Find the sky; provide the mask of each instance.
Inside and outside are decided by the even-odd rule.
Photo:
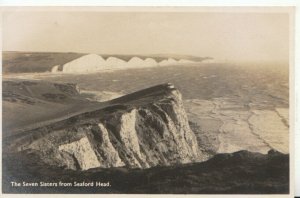
[[[92,11],[50,10],[26,10],[18,9],[18,11],[6,11],[2,13],[2,38],[4,51],[26,51],[59,52],[77,52],[105,54],[180,54],[202,56],[209,56],[219,60],[250,61],[287,61],[289,57],[289,15],[285,12],[221,12],[185,11],[175,12],[171,10],[163,12],[150,11],[146,12],[128,11]]]

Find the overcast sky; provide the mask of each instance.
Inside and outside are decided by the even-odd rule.
[[[4,12],[2,16],[3,38],[3,51],[40,51],[63,52],[75,52],[115,54],[158,54],[162,53],[183,54],[214,57],[219,60],[258,61],[288,61],[289,45],[289,15],[285,13],[267,13],[197,12],[119,12],[55,11],[24,11],[20,10],[16,12]]]

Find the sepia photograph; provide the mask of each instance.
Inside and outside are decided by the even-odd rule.
[[[293,68],[293,42],[293,23],[294,9],[290,7],[113,7],[7,7],[1,10],[2,22],[2,193],[7,194],[179,194],[218,194],[261,195],[270,194],[290,195],[291,191],[291,163],[290,100],[291,72]]]

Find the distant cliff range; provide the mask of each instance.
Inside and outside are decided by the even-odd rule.
[[[143,59],[139,57],[135,56],[130,59],[131,60],[126,61],[117,57],[111,56],[106,59],[99,55],[95,54],[88,54],[67,63],[61,66],[57,65],[52,67],[51,72],[61,72],[65,73],[88,72],[92,72],[106,70],[118,69],[137,68],[154,67],[161,66],[182,65],[199,63],[201,61],[197,61],[186,59],[181,59],[177,60],[173,58],[167,58],[161,61],[157,61],[153,58],[147,58]]]
[[[114,69],[139,68],[161,66],[181,65],[213,62],[215,60],[210,57],[202,57],[187,55],[163,54],[141,55],[130,55],[108,54],[96,54],[78,53],[56,52],[24,52],[6,51],[2,53],[3,61],[3,73],[33,73],[56,72],[72,73],[89,72]]]

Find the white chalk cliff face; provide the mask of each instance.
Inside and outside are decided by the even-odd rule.
[[[144,62],[145,62],[146,65],[150,67],[153,66],[158,66],[158,64],[156,60],[152,58],[146,58]]]
[[[184,64],[193,63],[195,62],[190,60],[185,59],[181,59],[177,62],[180,64]]]
[[[160,165],[164,166],[194,162],[206,161],[208,157],[201,149],[201,145],[198,145],[196,137],[194,133],[190,128],[188,121],[182,102],[181,93],[172,85],[166,84],[153,87],[118,98],[110,101],[109,105],[96,111],[89,112],[40,128],[30,131],[21,137],[19,136],[11,142],[13,152],[24,151],[34,151],[39,156],[41,160],[50,165],[64,167],[68,169],[83,170],[98,167],[108,168],[113,167],[125,166],[133,168],[147,168]]]
[[[90,55],[86,55],[72,61],[63,65],[63,72],[83,72],[96,71],[104,68],[106,63],[104,59],[100,56],[95,54],[88,54]]]
[[[105,64],[106,68],[113,68],[111,69],[116,68],[120,68],[124,66],[125,64],[126,66],[126,61],[125,61],[121,59],[119,59],[115,57],[108,57],[110,58],[106,59],[106,63]]]
[[[172,58],[170,58],[163,60],[158,63],[155,59],[151,58],[142,59],[138,57],[133,57],[127,62],[121,59],[114,57],[109,57],[105,60],[100,56],[96,54],[90,54],[81,57],[65,64],[62,67],[62,73],[80,73],[100,71],[107,70],[117,69],[136,68],[151,67],[164,66],[168,66],[182,64],[186,64],[197,63],[197,62],[185,59],[182,59],[178,61]],[[58,72],[58,66],[54,66],[51,71],[53,72]]]
[[[79,164],[78,164],[82,170],[86,170],[92,168],[99,167],[100,165],[99,160],[98,162],[97,157],[94,152],[90,144],[89,140],[85,137],[81,138],[83,139],[69,143],[65,144],[59,146],[58,150],[60,151],[64,151],[75,157],[73,158],[76,158]]]
[[[54,73],[58,72],[58,69],[60,65],[56,65],[52,67],[51,72]]]
[[[143,59],[136,57],[131,58],[128,62],[128,66],[134,68],[143,66],[144,62]]]

